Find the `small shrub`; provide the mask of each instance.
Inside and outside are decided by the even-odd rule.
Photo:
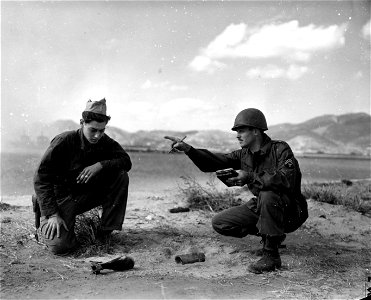
[[[78,242],[79,240],[80,245],[79,249],[75,253],[75,257],[80,257],[99,256],[108,254],[112,254],[113,250],[111,243],[111,238],[107,238],[107,239],[103,241],[99,241],[98,236],[98,231],[101,224],[101,207],[97,207],[76,217],[75,232]]]
[[[329,203],[329,204],[342,205],[349,207],[363,214],[371,214],[371,182],[355,182],[349,185],[349,181],[343,181],[342,182],[326,183],[317,183],[305,184],[302,186],[302,190],[303,194],[306,198],[310,198],[317,201]]]
[[[0,202],[0,211],[6,211],[11,209],[12,207],[11,205],[6,203]]]
[[[101,209],[102,208],[98,207],[79,215],[76,217],[75,232],[77,238],[81,245],[82,246],[88,246],[95,243],[97,239],[97,235],[101,220]]]
[[[242,205],[242,200],[238,198],[239,192],[233,189],[228,190],[228,189],[221,190],[216,187],[215,177],[210,177],[209,181],[206,184],[206,186],[202,186],[194,177],[188,176],[182,176],[181,178],[183,181],[183,185],[179,187],[180,192],[184,195],[190,208],[194,209],[205,210],[209,210],[213,212],[217,212],[234,206]]]

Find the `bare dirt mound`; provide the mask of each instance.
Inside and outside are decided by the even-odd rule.
[[[359,299],[365,296],[366,269],[370,268],[371,246],[371,219],[344,207],[309,201],[310,216],[307,222],[295,233],[289,234],[285,242],[287,248],[281,251],[283,266],[281,270],[267,274],[256,275],[248,272],[247,267],[251,262],[259,258],[249,252],[260,247],[259,238],[249,237],[238,239],[220,236],[211,229],[210,222],[213,213],[194,211],[172,214],[169,209],[179,205],[183,205],[181,197],[173,192],[168,191],[150,196],[143,192],[131,193],[123,231],[114,233],[111,245],[105,258],[120,255],[128,255],[135,259],[135,269],[122,272],[106,271],[99,275],[92,274],[90,264],[94,257],[85,255],[62,257],[53,256],[41,245],[36,243],[33,237],[33,216],[31,206],[5,207],[1,214],[1,240],[0,244],[1,266],[1,299],[63,299],[67,298],[96,299],[108,298],[137,299],[307,299]],[[196,251],[205,252],[206,262],[182,265],[175,262],[175,255],[189,253]],[[19,199],[5,199],[10,203],[25,204]],[[23,199],[29,201],[30,196]]]

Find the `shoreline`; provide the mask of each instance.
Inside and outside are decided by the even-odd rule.
[[[371,160],[371,155],[354,154],[342,153],[322,153],[300,152],[294,152],[295,157],[299,158],[330,159],[344,159],[367,160]],[[0,153],[1,155],[18,154],[36,154],[41,155],[45,152],[46,148],[45,149],[35,148],[30,149],[18,148],[8,149],[4,151],[1,148]],[[135,147],[127,147],[122,145],[125,151],[129,153],[153,153],[168,154],[168,150],[162,149],[153,149],[139,146]],[[180,155],[184,155],[184,153],[178,152],[180,153],[175,152],[174,154]],[[217,152],[216,148],[213,151]]]

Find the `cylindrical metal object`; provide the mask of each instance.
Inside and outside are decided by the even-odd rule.
[[[104,270],[105,269],[111,269],[117,271],[122,271],[132,269],[134,266],[134,261],[130,256],[129,258],[128,256],[123,259],[121,258],[117,260],[116,260],[101,264]]]
[[[190,253],[192,254],[187,254],[179,255],[175,256],[175,260],[179,265],[179,263],[184,264],[188,264],[198,262],[204,262],[205,260],[205,254],[203,253]]]
[[[91,269],[92,267],[93,274],[98,274],[104,269],[110,269],[116,271],[123,271],[131,269],[134,267],[134,260],[130,257],[124,257],[126,258],[119,257],[105,263],[92,262],[92,264]]]

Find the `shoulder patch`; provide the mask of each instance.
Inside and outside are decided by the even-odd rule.
[[[293,161],[291,160],[293,159],[287,159],[284,163],[284,165],[288,168],[292,168],[294,165]]]

